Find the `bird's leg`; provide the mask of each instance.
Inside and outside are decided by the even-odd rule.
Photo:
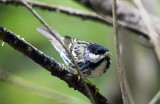
[[[91,82],[86,78],[85,77],[85,81],[90,85],[95,88],[95,96],[99,90],[96,86],[96,85]]]
[[[99,90],[96,86],[95,84],[94,84],[86,78],[84,78],[85,82],[92,86],[93,88],[94,86],[95,92],[95,96]],[[78,79],[79,82],[80,79],[80,74],[79,76],[78,72],[72,72],[77,75]]]
[[[78,82],[80,80],[80,76],[78,72],[74,72],[77,76],[78,78]]]
[[[72,70],[74,69],[69,68],[69,70],[75,74],[76,76],[77,74],[78,80],[79,81],[80,80],[80,76],[77,71]]]
[[[94,87],[95,91],[95,96],[99,90],[96,86],[96,85],[91,82],[86,78],[84,78],[85,82],[87,83],[93,87]],[[73,73],[77,75],[78,79],[79,82],[80,79],[80,74],[79,76],[78,72],[76,72],[72,70],[71,70]]]

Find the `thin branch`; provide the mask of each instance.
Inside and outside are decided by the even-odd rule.
[[[41,9],[46,10],[52,11],[59,12],[69,15],[80,17],[84,19],[93,19],[101,21],[104,23],[104,19],[103,21],[101,17],[100,18],[98,14],[94,13],[90,13],[76,9],[71,8],[62,6],[51,5],[39,2],[33,1],[31,1],[27,0],[26,2],[33,7],[36,7]],[[21,0],[0,0],[0,3],[3,3],[17,5],[21,5],[23,4],[19,1]]]
[[[149,39],[147,35],[149,34],[146,32],[146,28],[145,28],[143,23],[138,13],[136,8],[131,4],[128,1],[124,0],[118,0],[117,3],[117,15],[118,25],[135,33],[137,34],[135,35],[139,35],[145,38],[145,39]],[[82,4],[91,9],[100,15],[105,18],[110,18],[112,21],[112,1],[114,0],[72,0]],[[153,22],[155,22],[155,20],[157,24],[157,18],[155,18],[157,17],[153,18]],[[160,25],[160,20],[159,23]],[[153,15],[152,17],[154,17]]]
[[[150,104],[156,104],[159,99],[160,101],[160,91],[158,91],[158,92],[149,103]]]
[[[153,25],[149,16],[149,15],[143,6],[143,3],[142,5],[141,0],[133,0],[139,10],[140,14],[141,17],[144,22],[145,25],[149,33],[148,36],[150,37],[150,41],[153,47],[155,53],[159,62],[160,65],[160,34],[159,36],[153,27]]]
[[[26,2],[33,7],[35,7],[45,10],[53,11],[58,12],[64,13],[65,14],[74,16],[79,17],[83,19],[89,19],[101,22],[101,23],[105,23],[111,25],[112,25],[112,21],[108,19],[106,19],[99,15],[95,13],[90,13],[76,9],[71,8],[62,6],[51,5],[43,3],[32,1],[27,0]],[[10,4],[17,5],[24,5],[19,1],[21,0],[0,0],[0,3]]]
[[[35,62],[43,67],[50,72],[51,72],[52,75],[57,77],[66,82],[69,86],[69,87],[73,87],[76,91],[77,90],[83,94],[87,97],[89,98],[88,93],[85,89],[84,86],[81,81],[83,79],[78,80],[78,79],[77,75],[76,75],[69,70],[64,67],[62,65],[51,58],[47,56],[42,52],[37,49],[22,39],[18,36],[13,33],[2,27],[0,27],[0,39],[7,43],[15,49],[27,56]],[[94,97],[93,95],[93,97],[95,101],[96,104],[110,104],[110,102],[98,92],[97,93]],[[87,83],[87,85],[89,88],[92,94],[95,94],[95,88]]]
[[[49,26],[41,17],[25,0],[21,0],[22,4],[24,4],[25,7],[30,10],[31,13],[44,25],[55,38],[55,40],[56,38],[63,47],[69,56],[71,60],[71,61],[74,65],[78,72],[78,73],[80,76],[82,84],[84,84],[84,87],[88,95],[90,100],[92,103],[93,104],[95,104],[95,102],[93,98],[93,95],[95,94],[92,94],[85,81],[84,82],[84,77],[81,71],[80,70],[79,65],[78,67],[77,61],[76,63],[72,55],[67,48],[59,38],[52,30]]]
[[[66,7],[60,6],[50,5],[43,3],[32,1],[27,0],[26,2],[32,6],[32,7],[36,7],[41,9],[53,11],[58,12],[56,11],[60,12],[65,13],[65,14],[74,16],[79,17],[83,19],[87,19],[92,20],[99,22],[104,23],[108,25],[111,25],[112,27],[113,22],[112,24],[112,19],[110,14],[104,17],[95,13],[90,13],[74,9]],[[149,39],[147,33],[143,28],[142,30],[142,27],[132,25],[129,23],[122,21],[118,23],[119,25],[120,26],[121,26],[135,33],[137,34],[135,35],[141,36],[148,40]],[[19,1],[21,0],[0,0],[0,3],[3,3],[17,5],[24,5]],[[127,13],[126,15],[128,15]]]
[[[70,95],[59,92],[55,90],[51,89],[41,86],[38,85],[28,81],[22,78],[8,72],[4,70],[0,69],[0,80],[4,81],[8,83],[23,89],[26,90],[27,90],[41,96],[51,99],[55,101],[62,102],[60,103],[75,104],[77,103],[82,104],[87,104],[87,102],[85,102],[82,100]]]
[[[117,13],[116,0],[113,0],[112,8],[113,14],[112,12],[113,16],[113,20],[114,34],[115,44],[116,50],[115,48],[116,52],[117,66],[118,74],[120,85],[122,96],[123,100],[123,104],[128,104],[129,102],[129,101],[126,88],[125,83],[124,77],[124,73],[121,61],[120,45],[119,40],[118,30],[117,19]]]

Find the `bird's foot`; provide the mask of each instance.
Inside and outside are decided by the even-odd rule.
[[[95,96],[99,90],[96,86],[96,85],[91,82],[86,78],[85,77],[85,81],[90,85],[93,87],[94,87],[95,91]]]
[[[79,81],[81,77],[80,76],[77,71],[76,73],[75,71],[76,76],[77,74],[78,80]]]
[[[96,85],[91,82],[86,78],[84,78],[85,82],[89,84],[90,86],[94,87],[95,91],[95,96],[99,90],[96,86]],[[78,81],[79,81],[81,77],[80,76],[78,73],[79,72],[74,72],[77,76],[78,77]]]
[[[78,79],[78,82],[80,80],[80,76],[78,72],[76,72],[73,70],[69,68],[70,71],[76,75],[77,75]]]

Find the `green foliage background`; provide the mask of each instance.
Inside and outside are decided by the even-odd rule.
[[[71,16],[67,15],[57,12],[50,11],[37,9],[35,9],[44,19],[48,24],[63,36],[67,35],[81,40],[91,41],[105,46],[111,51],[112,55],[112,64],[110,69],[103,75],[99,77],[91,79],[90,80],[99,88],[101,93],[105,96],[107,96],[108,88],[107,84],[111,83],[111,79],[118,80],[112,76],[116,73],[115,62],[114,44],[113,39],[113,31],[111,27],[108,27],[104,24]],[[73,96],[84,101],[89,102],[87,98],[77,91],[75,92],[73,88],[69,88],[67,84],[59,79],[55,77],[51,76],[51,74],[47,71],[35,63],[30,59],[12,48],[5,43],[3,47],[0,45],[0,69],[6,70],[7,71],[26,80],[34,83],[38,85],[43,86],[64,94]],[[21,6],[10,5],[0,4],[0,25],[4,27],[18,35],[23,38],[28,42],[46,54],[52,57],[59,62],[63,64],[63,62],[59,55],[54,48],[50,43],[47,38],[46,38],[36,31],[36,27],[44,27],[25,7]],[[32,92],[16,86],[12,84],[8,83],[4,81],[0,81],[0,103],[3,104],[62,104],[61,100],[52,100],[48,98],[38,95]],[[90,11],[74,2],[69,0],[45,0],[45,4],[46,3],[56,5],[61,5],[70,7],[90,12]],[[0,40],[0,44],[2,43],[2,40]],[[44,3],[44,0],[40,0],[43,1]]]

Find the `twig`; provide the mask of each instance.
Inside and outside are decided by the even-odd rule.
[[[95,13],[90,13],[74,9],[66,7],[60,6],[50,5],[38,2],[32,1],[27,0],[26,2],[31,5],[33,6],[31,7],[36,7],[41,9],[48,10],[65,13],[65,14],[79,17],[83,19],[88,19],[103,23],[108,24],[106,25],[111,25],[112,27],[113,22],[112,24],[112,19],[110,15],[109,15],[105,17],[99,15]],[[144,29],[141,29],[142,27],[141,28],[137,26],[130,25],[130,23],[125,22],[121,22],[117,24],[119,24],[119,26],[121,26],[135,33],[137,34],[135,35],[141,36],[148,40],[149,39],[147,33]],[[19,1],[21,0],[0,0],[0,3],[12,4],[17,5],[21,5],[23,4]]]
[[[155,30],[154,31],[153,25],[149,16],[147,12],[143,6],[143,3],[142,5],[141,0],[133,0],[138,9],[139,9],[140,15],[142,19],[143,20],[146,27],[149,33],[148,36],[150,37],[150,41],[153,47],[155,53],[159,62],[160,65],[160,34],[159,36]]]
[[[55,100],[62,103],[73,104],[79,103],[80,104],[88,104],[82,100],[70,95],[58,92],[58,91],[51,89],[41,86],[37,85],[22,78],[8,72],[4,70],[0,69],[0,80],[4,81],[8,83],[18,87],[29,91],[41,96],[51,99],[55,101]]]
[[[116,50],[117,64],[118,75],[120,84],[121,91],[123,100],[123,104],[128,104],[129,102],[127,97],[129,97],[127,95],[124,77],[124,73],[121,61],[121,56],[120,49],[119,44],[120,46],[119,41],[118,29],[117,22],[117,13],[116,0],[113,0],[112,7],[113,17],[113,21],[114,33],[115,45],[116,49],[114,50]]]
[[[160,91],[158,91],[158,92],[149,103],[150,104],[156,104],[157,102],[160,98]]]
[[[67,48],[59,38],[52,30],[49,26],[41,17],[25,0],[21,0],[21,1],[27,9],[29,9],[34,16],[46,27],[49,31],[59,42],[63,47],[69,56],[71,60],[71,61],[74,65],[77,70],[79,75],[80,75],[81,81],[81,82],[84,86],[85,89],[88,94],[89,98],[92,103],[93,104],[95,104],[95,102],[93,98],[93,95],[95,94],[92,94],[85,81],[84,82],[84,77],[81,71],[80,70],[79,66],[78,65],[75,61],[72,55]]]
[[[26,2],[33,7],[35,7],[39,8],[43,10],[47,10],[52,11],[59,12],[69,15],[80,17],[84,19],[94,19],[100,21],[104,23],[105,19],[104,21],[98,14],[94,13],[90,13],[76,9],[71,8],[62,6],[51,5],[39,2],[31,1],[27,0]],[[19,1],[21,0],[0,0],[0,3],[12,4],[17,5],[21,5],[23,4]]]
[[[79,17],[83,19],[89,19],[101,22],[101,23],[105,23],[111,25],[112,25],[112,21],[111,20],[106,18],[106,19],[99,15],[95,13],[90,13],[76,9],[74,9],[67,7],[62,6],[50,5],[43,3],[32,1],[27,0],[26,2],[33,7],[36,7],[44,10],[48,10],[58,12],[64,13],[65,14]],[[0,3],[12,4],[17,5],[23,5],[21,1],[20,3],[20,0],[0,0]]]
[[[57,77],[66,82],[69,86],[70,87],[74,87],[75,90],[77,90],[83,94],[87,97],[89,98],[89,97],[85,89],[83,84],[79,83],[77,75],[76,75],[69,70],[64,67],[62,65],[51,58],[47,56],[42,52],[37,49],[22,39],[18,36],[2,27],[0,27],[0,39],[7,43],[15,49],[19,51],[30,58],[35,62],[43,67],[50,72],[51,72],[52,75]],[[110,104],[110,102],[98,92],[97,93],[94,97],[93,95],[96,104]],[[92,94],[95,94],[95,88],[92,86],[88,84],[87,84]],[[81,81],[83,79],[80,79],[80,83]]]

